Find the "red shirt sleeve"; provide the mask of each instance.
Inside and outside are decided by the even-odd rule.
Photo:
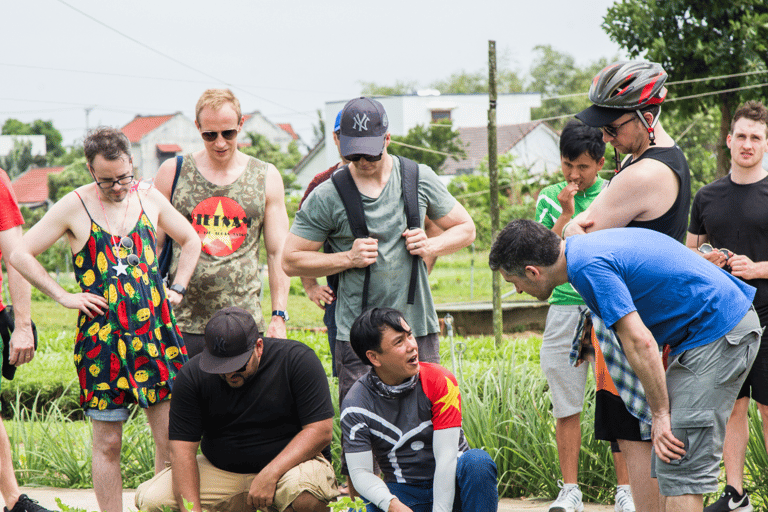
[[[325,181],[330,178],[330,177],[336,169],[340,167],[340,162],[330,168],[317,174],[311,181],[308,186],[301,200],[299,206],[299,210],[306,199],[311,192],[319,185]]]
[[[436,364],[420,362],[420,378],[422,389],[432,405],[432,421],[434,430],[439,430],[456,427],[461,427],[462,422],[461,405],[461,396],[456,378],[446,369]]]
[[[0,231],[4,231],[20,225],[24,224],[24,220],[19,210],[18,204],[9,178],[5,171],[0,168]]]

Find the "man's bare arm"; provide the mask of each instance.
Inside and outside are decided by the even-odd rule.
[[[363,268],[375,262],[378,254],[377,250],[378,242],[373,238],[361,238],[355,240],[351,250],[333,253],[326,253],[318,252],[324,242],[316,242],[302,238],[292,233],[288,233],[283,251],[282,262],[283,269],[288,276],[312,277],[316,278],[338,273],[351,268]]]
[[[566,229],[566,236],[579,233],[578,225],[586,226],[588,232],[617,227],[624,227],[633,220],[642,221],[652,220],[666,213],[676,200],[680,186],[677,176],[669,167],[655,160],[644,159],[614,177],[609,186],[605,187],[585,211],[577,215]]]
[[[252,482],[247,500],[248,505],[257,508],[265,509],[271,505],[274,498],[277,482],[287,471],[301,463],[309,460],[320,454],[323,448],[331,442],[333,420],[331,418],[304,425],[301,430],[275,458],[260,472],[256,476]]]
[[[465,208],[457,202],[448,214],[439,219],[432,220],[443,232],[429,239],[424,230],[420,229],[407,230],[404,234],[406,247],[410,254],[420,256],[424,258],[440,256],[451,254],[469,245],[474,241],[476,234],[475,225]]]
[[[684,444],[672,434],[670,408],[665,372],[663,366],[658,345],[652,334],[641,320],[639,314],[635,311],[621,318],[614,326],[617,334],[621,340],[628,362],[639,378],[642,384],[653,415],[652,426],[652,441],[657,455],[666,462],[681,458],[685,453]]]
[[[14,317],[15,327],[10,340],[9,363],[19,366],[32,360],[35,354],[34,339],[31,324],[31,286],[10,263],[10,257],[15,247],[21,246],[22,234],[22,226],[16,226],[4,231],[0,231],[0,247],[7,270],[9,290],[14,310]]]
[[[202,512],[200,492],[200,477],[196,457],[200,442],[194,442],[170,440],[170,452],[173,493],[177,503],[179,510],[186,510],[184,503],[185,499],[193,504],[192,512]]]
[[[176,158],[174,157],[163,162],[159,168],[153,182],[154,187],[158,189],[165,198],[170,201],[173,181],[175,176],[176,162]],[[158,253],[162,252],[165,244],[165,231],[158,226],[156,234],[156,245]]]
[[[159,205],[158,224],[158,230],[161,229],[180,245],[181,251],[173,283],[168,284],[178,284],[186,288],[194,271],[201,252],[201,243],[200,238],[188,220],[172,206],[170,202],[158,190],[150,189],[147,196]],[[178,305],[184,297],[173,290],[169,290],[169,299],[173,305]]]
[[[263,233],[265,249],[267,254],[268,274],[270,289],[270,295],[272,310],[286,310],[290,281],[282,266],[282,254],[289,228],[289,222],[284,199],[284,188],[281,175],[274,165],[269,164],[266,177],[266,201]],[[276,316],[271,318],[266,336],[284,339],[286,335],[285,321],[282,317]]]
[[[76,209],[80,203],[74,193],[70,193],[52,207],[45,216],[27,231],[18,247],[16,247],[11,255],[11,263],[28,281],[54,300],[66,307],[79,310],[84,313],[90,318],[102,313],[108,306],[106,299],[102,296],[89,293],[80,293],[72,294],[63,289],[48,273],[36,259],[38,255],[54,244],[58,239],[71,230],[70,220],[76,218]]]

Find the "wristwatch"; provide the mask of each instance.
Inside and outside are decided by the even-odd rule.
[[[286,322],[290,321],[289,320],[289,316],[287,312],[288,311],[278,310],[273,310],[272,312],[272,316],[278,316],[282,318]]]
[[[177,293],[183,296],[185,295],[186,289],[186,288],[177,283],[173,283],[169,288],[169,290],[175,291]]]

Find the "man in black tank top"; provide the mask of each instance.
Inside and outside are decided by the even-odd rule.
[[[563,237],[604,229],[622,227],[640,227],[655,230],[684,243],[690,205],[690,173],[685,156],[660,123],[661,104],[667,92],[663,85],[667,76],[659,64],[637,61],[615,63],[604,68],[594,79],[588,96],[594,105],[575,115],[586,125],[602,128],[604,141],[615,148],[617,169],[609,184],[586,210],[574,218],[563,230]],[[651,443],[641,440],[639,421],[629,413],[620,398],[607,392],[599,392],[596,401],[596,429],[606,434],[608,440],[617,439],[626,457],[634,501],[639,510],[659,510],[659,495],[657,481],[651,478]],[[620,165],[619,153],[628,155]]]

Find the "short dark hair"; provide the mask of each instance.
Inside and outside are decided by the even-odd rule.
[[[364,312],[355,320],[350,329],[350,343],[353,349],[362,362],[372,367],[372,364],[366,354],[369,349],[381,354],[381,347],[382,333],[387,327],[391,328],[397,332],[408,332],[403,327],[401,322],[404,318],[400,311],[390,308],[373,308]]]
[[[765,124],[768,132],[768,110],[760,101],[750,100],[739,107],[735,112],[731,123],[730,132],[732,135],[735,124],[739,119],[744,118],[760,123]]]
[[[604,157],[606,144],[603,140],[602,131],[598,128],[588,126],[577,120],[570,120],[563,129],[560,138],[560,155],[570,161],[574,161],[586,152],[593,160],[597,162]]]
[[[127,137],[120,131],[114,128],[105,126],[101,126],[89,132],[83,142],[85,155],[90,168],[96,156],[100,154],[105,160],[111,161],[118,160],[124,153],[130,160],[130,143]]]
[[[494,271],[501,269],[507,274],[519,277],[525,277],[525,267],[531,265],[548,267],[556,263],[560,254],[561,239],[556,234],[539,223],[530,220],[518,219],[510,222],[502,230],[494,242],[489,255],[489,267]]]
[[[647,106],[641,109],[640,110],[641,114],[643,114],[647,112],[652,114],[654,120],[657,120],[661,110],[661,105],[657,104],[653,105]]]

